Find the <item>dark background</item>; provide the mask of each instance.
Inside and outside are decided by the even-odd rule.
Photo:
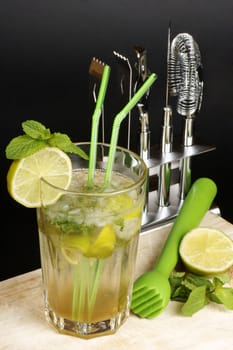
[[[196,137],[201,143],[215,145],[216,151],[197,157],[193,160],[193,177],[208,176],[216,181],[218,188],[217,202],[224,217],[233,223],[232,197],[233,193],[232,179],[233,171],[232,161],[233,157],[232,137],[233,129],[233,96],[232,92],[233,70],[233,27],[232,23],[233,5],[232,0],[175,0],[133,0],[1,0],[0,5],[0,106],[1,124],[0,153],[1,199],[0,280],[31,270],[40,266],[35,210],[22,207],[10,198],[6,189],[6,174],[10,164],[5,158],[5,148],[11,138],[21,134],[21,122],[27,119],[39,120],[52,130],[67,133],[75,142],[90,139],[90,122],[89,79],[88,70],[91,59],[94,55],[112,66],[112,74],[106,102],[107,132],[108,137],[113,116],[117,111],[115,95],[114,72],[116,62],[112,53],[114,49],[128,57],[133,64],[136,60],[133,48],[136,44],[145,47],[148,53],[148,64],[151,71],[158,73],[158,79],[151,90],[150,118],[153,145],[160,142],[161,126],[165,96],[167,34],[168,22],[172,20],[172,38],[181,32],[187,32],[194,37],[200,48],[204,70],[204,98],[200,114],[196,118]],[[175,134],[179,135],[183,124],[182,118],[174,113]],[[138,124],[136,120],[133,124],[133,141],[137,140]],[[121,136],[122,145],[125,139]]]

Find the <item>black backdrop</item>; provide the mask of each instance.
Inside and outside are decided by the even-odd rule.
[[[148,53],[148,66],[159,75],[151,93],[150,118],[152,133],[152,143],[159,143],[165,94],[167,30],[170,19],[172,23],[172,37],[181,32],[189,32],[199,44],[204,68],[204,99],[200,114],[196,119],[196,136],[203,144],[214,144],[217,151],[195,158],[193,162],[193,177],[208,176],[214,179],[218,186],[218,204],[222,212],[223,217],[233,222],[232,198],[233,194],[232,178],[233,170],[232,164],[233,154],[232,140],[233,124],[232,82],[233,78],[233,27],[232,23],[233,5],[232,0],[157,0],[117,0],[13,0],[0,0],[0,104],[1,126],[0,150],[1,162],[1,214],[2,220],[0,242],[0,278],[2,279],[34,269],[40,265],[35,210],[24,208],[13,201],[9,196],[6,189],[6,174],[10,164],[5,158],[4,150],[10,139],[21,132],[21,122],[27,119],[34,119],[46,124],[53,131],[67,132],[75,142],[90,139],[90,120],[88,68],[93,55],[111,64],[113,75],[115,62],[112,52],[116,50],[124,54],[132,61],[136,59],[132,48],[137,45],[145,47]],[[106,104],[107,116],[107,138],[115,111],[114,83],[111,82]],[[174,114],[174,122],[179,130],[180,117]],[[137,130],[137,123],[133,122],[133,128]]]

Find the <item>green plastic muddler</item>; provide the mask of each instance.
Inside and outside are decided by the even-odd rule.
[[[144,274],[137,279],[134,284],[132,298],[131,308],[133,312],[141,317],[148,318],[152,318],[160,314],[166,307],[170,299],[171,290],[169,282],[169,277],[178,262],[179,254],[179,244],[184,235],[198,226],[211,205],[217,193],[217,188],[215,182],[208,178],[200,178],[193,183],[193,184],[184,201],[179,213],[174,223],[161,253],[152,270]]]

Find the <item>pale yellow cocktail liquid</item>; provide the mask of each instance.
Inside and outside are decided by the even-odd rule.
[[[79,170],[74,173],[70,191],[78,191],[78,195],[72,192],[67,192],[54,204],[47,207],[38,209],[38,221],[40,240],[41,259],[45,294],[46,316],[47,320],[61,332],[87,337],[106,332],[114,332],[124,321],[128,317],[130,305],[136,255],[137,251],[138,237],[141,227],[141,218],[144,201],[144,194],[142,189],[133,188],[121,193],[113,191],[131,187],[135,181],[114,171],[110,186],[103,188],[103,172],[99,171],[95,173],[95,183],[90,190],[87,186],[87,170]],[[96,195],[91,194],[94,188]]]

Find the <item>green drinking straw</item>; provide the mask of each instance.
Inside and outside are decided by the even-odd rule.
[[[115,116],[113,124],[112,132],[111,136],[110,147],[108,157],[107,167],[104,180],[105,187],[110,182],[113,165],[118,138],[119,131],[120,125],[123,120],[128,114],[130,111],[142,97],[151,86],[154,82],[158,76],[154,73],[152,73],[132,98],[119,113]]]
[[[96,162],[97,140],[98,136],[98,132],[99,122],[104,101],[108,84],[110,72],[110,68],[107,64],[106,66],[105,64],[102,77],[99,91],[92,119],[91,139],[90,148],[89,160],[88,175],[88,186],[92,186]]]

